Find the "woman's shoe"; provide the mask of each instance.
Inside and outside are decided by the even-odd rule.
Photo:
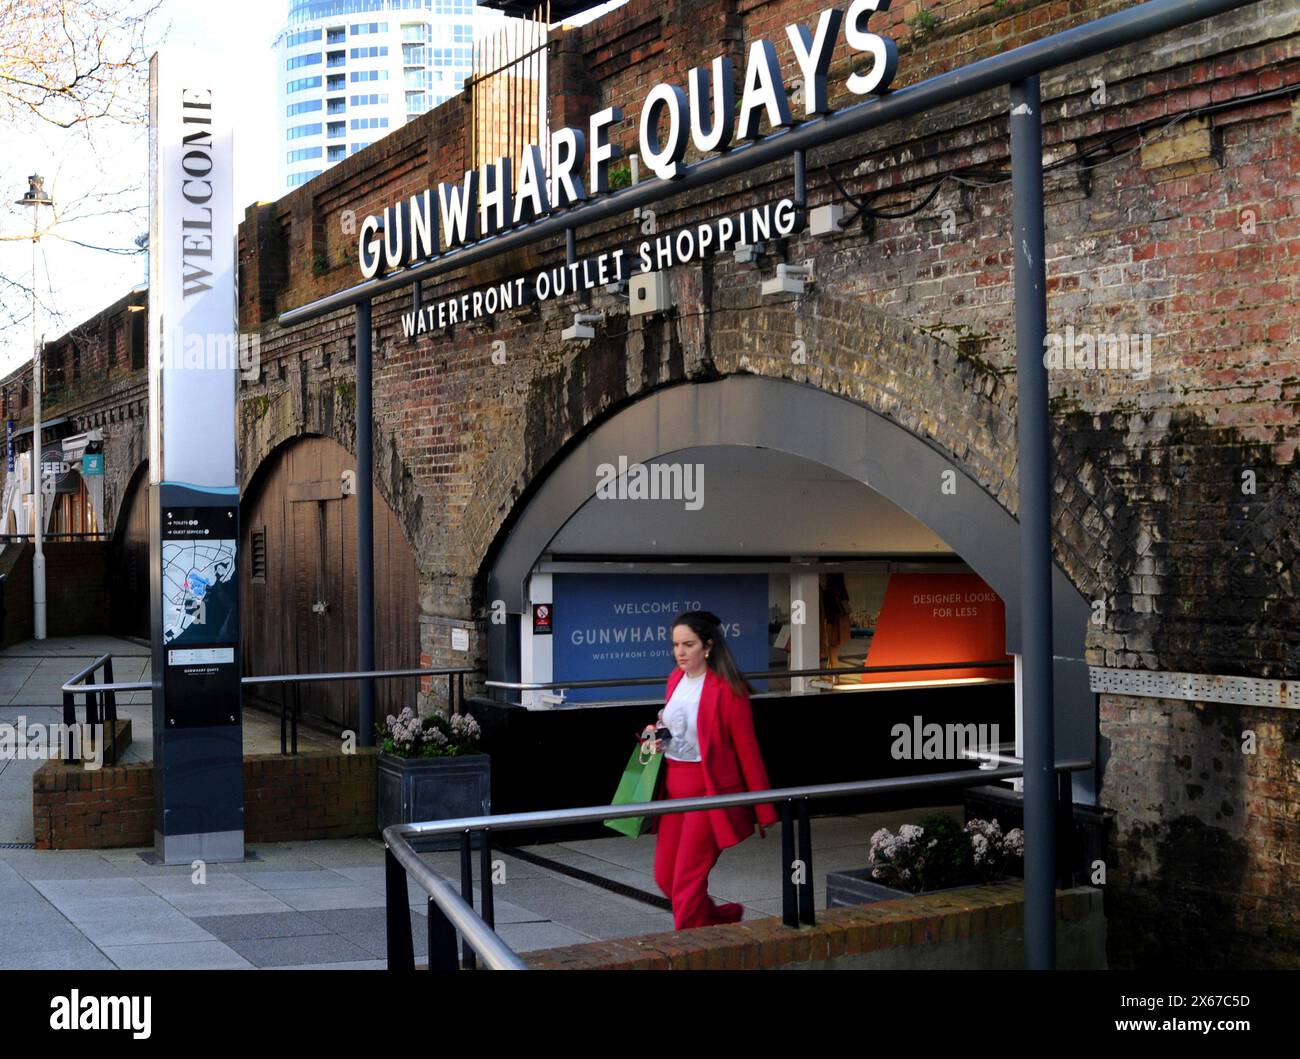
[[[714,917],[719,924],[730,924],[739,922],[743,919],[744,909],[741,904],[731,902],[715,905]]]

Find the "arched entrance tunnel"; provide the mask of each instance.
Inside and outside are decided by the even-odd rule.
[[[521,502],[484,568],[486,605],[505,612],[506,621],[489,624],[489,680],[530,683],[669,674],[671,609],[700,601],[741,634],[733,645],[745,669],[825,667],[829,640],[844,637],[836,652],[842,665],[986,660],[1019,651],[1019,526],[1013,517],[941,450],[861,404],[798,383],[738,374],[722,380],[663,388],[609,416],[567,449]],[[753,698],[756,728],[774,786],[832,782],[953,769],[952,759],[915,755],[919,742],[898,743],[896,725],[994,725],[1003,752],[1015,752],[1019,739],[1016,667],[977,670],[953,668],[817,686],[806,680],[773,680]],[[558,693],[496,691],[477,705],[494,745],[496,811],[601,803],[612,794],[638,729],[655,716],[662,686]],[[1097,755],[1096,696],[1090,692],[1083,648],[1090,607],[1059,569],[1053,568],[1056,757]],[[1075,775],[1074,800],[1096,804],[1096,772]],[[835,630],[830,595],[848,615]],[[806,604],[803,630],[791,618],[797,601]],[[637,463],[660,469],[635,483]],[[951,802],[952,791],[935,791],[931,803]],[[534,612],[549,603],[550,629]],[[492,702],[509,694],[519,706]]]

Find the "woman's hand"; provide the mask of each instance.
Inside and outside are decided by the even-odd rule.
[[[641,732],[638,737],[644,749],[651,753],[658,753],[662,751],[662,741],[655,737],[656,728],[656,724],[648,724]]]

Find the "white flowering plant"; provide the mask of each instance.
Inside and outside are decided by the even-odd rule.
[[[1002,878],[1010,861],[1023,855],[1023,831],[1017,827],[1004,835],[997,820],[972,820],[963,827],[944,814],[931,814],[917,825],[903,824],[896,835],[883,827],[872,835],[869,854],[870,876],[885,885],[915,893],[974,882],[993,882]]]
[[[470,714],[454,714],[448,717],[435,713],[422,717],[411,707],[406,707],[397,715],[388,715],[383,723],[375,725],[382,752],[394,757],[413,758],[455,756],[476,752],[482,729]]]
[[[928,847],[922,826],[910,825],[901,825],[897,836],[884,827],[872,835],[869,856],[872,878],[886,885],[919,893],[923,886],[925,857]]]
[[[1003,878],[1011,861],[1017,858],[1023,859],[1024,845],[1024,834],[1022,829],[1014,828],[1004,834],[997,820],[972,819],[966,823],[966,830],[970,836],[976,873],[983,881],[994,882]]]

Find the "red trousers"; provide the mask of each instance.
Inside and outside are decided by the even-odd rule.
[[[662,892],[671,899],[676,929],[739,922],[743,915],[743,906],[733,903],[715,904],[707,894],[708,877],[720,854],[707,813],[698,811],[661,816],[659,821],[654,866],[655,880]],[[667,799],[705,796],[703,764],[665,760]]]

